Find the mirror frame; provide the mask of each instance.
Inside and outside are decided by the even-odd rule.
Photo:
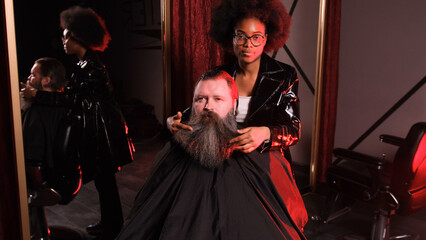
[[[170,13],[170,0],[161,0],[161,25],[162,47],[163,73],[163,95],[164,99],[163,114],[163,123],[169,115],[171,116],[171,74],[171,69],[170,65],[171,59],[171,52],[170,48],[171,44],[170,37],[171,28]]]
[[[326,30],[326,12],[328,0],[320,0],[319,3],[318,29],[317,44],[316,67],[315,84],[315,92],[313,122],[312,131],[311,154],[309,182],[311,188],[315,193],[317,186],[316,178],[319,154],[318,144],[320,137],[320,127],[317,125],[320,123],[321,115],[321,111],[323,95],[323,75],[324,63],[325,36]]]
[[[27,192],[25,169],[24,151],[23,147],[22,126],[20,105],[19,82],[17,56],[15,32],[14,11],[13,0],[5,0],[4,3],[5,19],[7,43],[7,48],[9,67],[10,79],[9,77],[10,85],[11,105],[13,120],[12,118],[13,124],[14,143],[16,162],[19,201],[20,211],[20,217],[21,225],[20,227],[22,239],[30,239],[29,215],[28,211]]]

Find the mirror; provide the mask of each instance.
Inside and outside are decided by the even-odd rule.
[[[59,26],[59,13],[71,6],[78,5],[91,7],[104,18],[112,39],[107,50],[100,55],[108,70],[114,89],[115,97],[120,104],[129,128],[129,133],[137,146],[139,141],[154,136],[159,130],[160,124],[163,120],[163,99],[161,31],[161,16],[160,1],[144,1],[34,1],[23,4],[18,1],[14,1],[16,36],[18,70],[19,74],[13,81],[25,82],[36,59],[47,56],[56,58],[62,62],[68,70],[72,69],[79,60],[74,56],[65,55],[61,39],[63,33]],[[99,207],[96,190],[93,182],[89,182],[71,203],[65,206],[59,205],[46,208],[48,220],[48,225],[62,225],[75,229],[84,229],[86,225],[93,224],[99,220]],[[72,208],[88,212],[90,216],[87,221],[77,215],[72,215]],[[134,196],[126,197],[126,193],[121,193],[122,198],[130,200],[122,203],[128,208],[123,207],[125,217]],[[84,198],[87,205],[81,206],[77,198]],[[22,202],[26,207],[26,194],[21,194],[25,196]],[[25,175],[23,166],[20,172]],[[28,224],[28,215],[24,219]],[[138,189],[142,184],[136,184]],[[15,88],[15,93],[20,90]],[[27,212],[24,207],[22,212]],[[14,101],[19,104],[19,100]],[[21,189],[26,189],[25,185]],[[137,189],[132,192],[136,193]]]

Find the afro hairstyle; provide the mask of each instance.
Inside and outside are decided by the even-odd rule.
[[[79,6],[75,6],[65,10],[60,13],[60,24],[62,29],[68,29],[72,37],[86,47],[93,49],[91,50],[103,51],[106,49],[108,44],[111,39],[110,35],[106,28],[104,20],[93,10],[90,8],[84,8]]]
[[[264,49],[265,52],[269,52],[272,50],[277,50],[284,45],[289,36],[291,20],[291,17],[282,3],[278,0],[222,0],[222,2],[212,10],[211,25],[209,33],[212,38],[226,49],[232,49],[232,39],[236,23],[243,19],[252,17],[256,18],[265,24],[268,39]]]

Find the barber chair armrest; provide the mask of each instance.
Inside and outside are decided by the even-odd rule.
[[[386,164],[386,162],[384,159],[375,157],[350,150],[341,148],[335,148],[333,152],[336,157],[341,159],[352,160],[357,161],[365,165],[370,168],[377,169],[375,170],[380,170],[384,168]]]
[[[393,136],[391,135],[383,134],[379,136],[380,140],[380,141],[391,144],[397,146],[401,146],[405,139],[404,139],[400,137]]]

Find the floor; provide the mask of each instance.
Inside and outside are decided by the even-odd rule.
[[[369,239],[369,233],[373,217],[373,209],[368,205],[357,202],[351,207],[351,211],[338,218],[327,223],[323,223],[312,219],[319,215],[324,208],[326,196],[315,194],[308,191],[303,196],[308,213],[311,218],[304,229],[307,239],[317,240],[360,240]],[[90,224],[96,223],[100,218],[99,214],[98,197],[94,184],[91,182],[84,185],[75,199],[67,205],[58,205],[46,208],[48,222],[52,229],[58,229],[65,227],[72,229],[79,233],[83,239],[92,240],[96,239],[85,233],[85,227]],[[116,174],[124,216],[128,215],[129,211],[132,206],[134,197],[144,182],[156,153],[162,148],[161,143],[154,138],[136,141],[135,146],[136,151],[134,162],[123,167],[122,171]],[[413,233],[417,234],[413,239],[426,240],[426,209],[407,217],[392,216],[391,225],[391,234]],[[308,182],[308,172],[306,168],[295,165],[296,180],[301,190],[304,189]]]

